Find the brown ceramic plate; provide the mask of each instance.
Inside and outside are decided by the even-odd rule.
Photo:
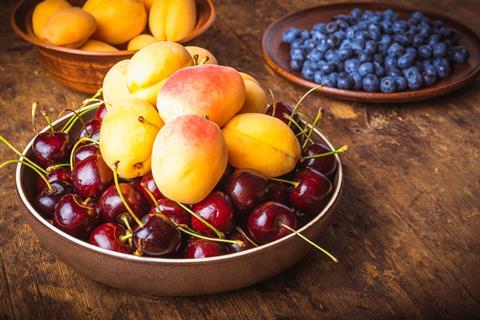
[[[124,59],[128,59],[135,53],[134,51],[120,50],[116,52],[93,52],[51,45],[43,42],[38,39],[33,35],[32,26],[32,15],[34,7],[42,0],[21,0],[15,7],[12,13],[10,22],[16,34],[34,46],[40,58],[40,61],[51,77],[63,85],[71,89],[82,92],[93,94],[102,86],[103,79],[108,70],[116,63]],[[215,19],[215,11],[212,0],[196,0],[197,12],[197,24],[193,32],[187,37],[177,42],[183,44],[199,36],[207,30],[213,23]],[[86,0],[71,0],[70,2],[75,5],[82,5]]]
[[[395,10],[403,19],[416,9],[394,4],[378,3],[352,3],[329,4],[310,8],[289,14],[272,23],[264,33],[262,41],[262,53],[267,64],[275,71],[289,80],[305,87],[313,87],[318,85],[302,77],[300,73],[292,70],[289,64],[289,56],[290,46],[282,42],[281,37],[283,31],[291,27],[310,29],[317,23],[330,21],[332,17],[341,14],[349,14],[352,9],[357,7],[363,10],[385,10],[390,8]],[[370,93],[362,91],[347,90],[325,87],[316,90],[324,95],[344,100],[371,102],[403,102],[423,100],[447,94],[469,83],[480,71],[480,39],[473,31],[461,23],[446,16],[421,10],[424,14],[430,18],[442,20],[448,25],[458,30],[460,34],[460,44],[468,48],[470,56],[466,63],[454,65],[451,76],[438,82],[432,86],[418,90],[393,93]]]
[[[296,236],[292,234],[274,242],[242,252],[223,256],[199,259],[176,259],[141,257],[109,251],[89,244],[60,231],[38,213],[31,203],[35,197],[33,187],[35,177],[31,170],[20,164],[16,170],[16,183],[17,191],[26,209],[25,216],[27,221],[43,246],[77,271],[94,280],[121,289],[158,295],[175,296],[210,294],[234,290],[251,285],[271,277],[290,267],[306,255],[311,247]],[[343,184],[343,171],[340,159],[336,154],[337,167],[331,197],[323,210],[299,231],[316,241],[326,229],[334,214],[334,209],[339,200]],[[315,130],[314,139],[323,142],[333,149],[329,141],[319,132]],[[32,156],[32,138],[22,153],[28,157]],[[55,128],[60,128],[69,117],[68,115],[54,122]]]

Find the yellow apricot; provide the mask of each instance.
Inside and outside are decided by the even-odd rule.
[[[147,10],[149,11],[151,8],[154,0],[143,0],[143,2]]]
[[[103,94],[103,98],[107,103],[106,105],[108,110],[111,110],[117,103],[123,101],[130,96],[126,82],[126,72],[130,59],[119,61],[119,62],[112,66],[105,76],[103,82],[102,90]]]
[[[137,98],[143,99],[156,106],[157,96],[159,91],[168,77],[178,70],[193,64],[192,58],[182,45],[174,42],[163,41],[152,44],[142,49],[133,55],[129,64],[128,63],[126,78],[127,82],[127,86],[131,95]]]
[[[64,0],[45,0],[36,5],[32,15],[32,25],[34,34],[39,38],[41,31],[46,23],[50,17],[59,11],[63,9],[71,7],[70,3]]]
[[[298,141],[292,130],[282,121],[274,117],[265,114],[257,113],[245,113],[234,116],[222,129],[227,144],[230,164],[237,169],[251,169],[259,171],[268,177],[275,177],[283,175],[293,170],[300,156],[301,149]]]
[[[97,25],[94,17],[80,8],[74,7],[62,9],[50,17],[44,26],[40,33],[40,38],[49,43],[54,45],[77,48],[87,41],[90,36],[95,32]]]
[[[89,39],[83,46],[79,48],[81,50],[97,52],[111,52],[118,51],[118,49],[104,42],[98,41],[99,40]]]
[[[158,42],[158,40],[151,35],[147,34],[141,34],[131,39],[128,43],[127,50],[132,51],[136,51],[140,50],[149,45],[153,43]]]
[[[98,28],[94,35],[94,38],[111,44],[123,44],[142,32],[145,28],[147,19],[147,13],[145,7],[141,1],[137,0],[87,0],[83,7],[83,9],[92,14],[98,22]]]
[[[150,9],[149,20],[149,26],[152,33],[158,40],[177,41],[181,40],[191,34],[195,27],[196,23],[196,9],[195,0],[154,0]]]
[[[129,179],[141,176],[145,174],[151,170],[151,157],[153,144],[156,136],[163,124],[163,123],[154,107],[147,102],[142,100],[128,98],[108,111],[106,116],[103,121],[100,132],[100,148],[101,154],[106,163],[112,170],[118,161],[118,173],[121,178]]]
[[[156,184],[161,192],[169,199],[189,204],[197,203],[205,198],[214,188],[222,176],[226,168],[228,152],[221,130],[215,123],[197,115],[183,115],[174,119],[162,128],[155,140],[152,156],[152,174]]]
[[[218,62],[214,55],[209,51],[206,49],[200,47],[194,46],[186,46],[185,49],[189,52],[193,59],[194,55],[198,55],[197,62],[197,63],[212,64],[218,64]]]
[[[267,105],[267,97],[265,92],[256,79],[249,75],[245,73],[240,72],[245,84],[246,94],[245,101],[239,113],[264,113],[266,109]]]

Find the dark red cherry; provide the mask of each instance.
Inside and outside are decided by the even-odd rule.
[[[268,180],[261,173],[251,170],[239,170],[234,172],[228,181],[225,190],[231,200],[235,209],[237,209],[241,216],[245,217],[254,207],[266,199],[268,188]]]
[[[293,112],[293,108],[287,104],[282,102],[276,102],[276,103],[267,107],[266,114],[277,118],[281,120],[286,124],[288,125],[289,123],[289,118]],[[290,122],[290,127],[294,132],[298,132],[298,128],[294,124]],[[297,114],[293,115],[293,120],[297,123],[299,123],[299,118]]]
[[[153,178],[153,176],[151,172],[149,172],[143,176],[140,180],[139,185],[140,185],[140,189],[144,196],[150,204],[152,206],[154,205],[154,201],[151,198],[149,194],[144,190],[147,189],[153,195],[156,200],[158,200],[164,198],[163,194],[161,193],[156,184]]]
[[[284,183],[277,181],[269,181],[269,185],[268,192],[267,196],[268,200],[278,202],[287,205],[289,205],[289,199],[290,191],[288,186]]]
[[[95,228],[91,234],[88,241],[89,243],[105,249],[122,253],[131,253],[132,250],[128,243],[122,241],[120,238],[126,234],[125,228],[121,225],[117,223],[104,223]]]
[[[71,185],[71,173],[69,168],[65,167],[60,167],[52,171],[47,174],[47,180],[51,183],[55,181],[61,181],[65,182],[70,185]],[[39,177],[37,177],[35,181],[35,187],[36,185],[37,194],[41,192],[47,187],[44,181],[44,180]]]
[[[229,197],[220,191],[216,191],[209,194],[205,199],[198,203],[193,205],[192,209],[195,213],[208,222],[218,230],[224,233],[228,233],[234,228],[234,215],[232,206]],[[191,222],[192,228],[201,233],[207,236],[214,236],[217,234],[202,222],[193,216],[192,215]]]
[[[75,163],[72,175],[72,179],[73,187],[76,193],[85,198],[91,197],[94,198],[99,196],[113,183],[113,172],[107,165],[99,154],[96,154],[76,163]]]
[[[46,167],[65,161],[69,155],[69,137],[67,133],[58,131],[54,132],[50,132],[39,133],[35,138],[32,147],[33,153],[38,163],[43,166]]]
[[[167,198],[162,198],[157,201],[158,203],[158,208],[152,207],[150,212],[155,212],[164,214],[172,220],[175,224],[184,225],[190,225],[191,221],[191,215],[185,210],[181,207],[175,202]]]
[[[73,164],[74,164],[79,161],[83,160],[90,156],[95,155],[99,155],[100,151],[98,146],[94,144],[85,144],[87,145],[82,145],[75,150],[73,157]]]
[[[79,135],[78,139],[80,139],[86,137],[90,138],[94,140],[99,141],[100,137],[101,120],[93,119],[86,123],[86,125],[82,130]]]
[[[72,192],[72,188],[70,184],[64,181],[54,181],[50,183],[54,190],[50,191],[48,188],[44,188],[36,197],[35,202],[35,207],[38,212],[44,217],[50,219],[54,216],[55,207],[61,198],[67,194],[69,194]]]
[[[143,226],[138,226],[133,233],[133,242],[138,254],[145,254],[153,256],[162,256],[176,251],[181,242],[181,236],[180,232],[166,215],[157,213],[155,214],[147,214],[142,218]]]
[[[194,259],[211,257],[223,255],[227,253],[224,245],[219,243],[207,240],[201,239],[191,239],[188,243],[185,252],[185,258]]]
[[[290,208],[280,203],[270,201],[257,206],[252,212],[248,218],[247,225],[249,233],[255,242],[262,244],[269,243],[285,236],[291,233],[287,228],[282,227],[282,223],[294,229],[297,227],[297,219],[293,210]]]
[[[232,253],[244,251],[255,247],[244,235],[237,230],[234,230],[228,237],[228,239],[233,240],[239,240],[243,242],[244,246],[243,247],[235,243],[236,244],[228,244],[228,248],[230,253]]]
[[[106,115],[108,111],[107,112],[106,104],[104,103],[100,105],[95,114],[95,115],[94,119],[99,121],[102,122]]]
[[[79,239],[86,240],[88,237],[98,224],[99,220],[95,210],[94,202],[84,203],[83,201],[78,195],[72,194],[68,194],[61,198],[56,207],[53,219],[53,225],[59,229]]]
[[[222,176],[217,184],[215,188],[215,190],[224,191],[227,183],[233,173],[233,168],[230,166],[228,164]]]
[[[301,169],[302,168],[310,167],[327,176],[331,175],[335,171],[337,164],[334,155],[328,155],[328,156],[313,158],[304,160],[300,165]],[[322,144],[315,143],[307,147],[303,153],[303,157],[306,157],[320,154],[332,151],[331,149],[326,146]]]
[[[296,187],[291,190],[289,199],[291,204],[301,211],[308,214],[313,214],[318,213],[324,203],[323,201],[332,190],[332,185],[330,181],[326,176],[312,168],[307,167],[297,173],[294,180],[300,183]]]
[[[114,184],[112,185],[106,189],[99,198],[98,205],[99,214],[103,221],[108,222],[119,222],[119,216],[122,214],[128,214],[127,210],[122,201]],[[143,217],[146,213],[146,201],[140,192],[132,185],[125,183],[120,183],[119,186],[125,200],[136,216],[139,218]],[[131,217],[129,221],[133,221]]]

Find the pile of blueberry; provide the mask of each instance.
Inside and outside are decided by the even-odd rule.
[[[440,20],[431,20],[418,11],[413,12],[407,20],[403,20],[391,9],[383,11],[365,11],[355,8],[350,14],[336,16],[328,23],[317,23],[310,31],[294,28],[285,29],[281,39],[290,45],[290,65],[293,70],[300,71],[304,78],[326,86],[349,90],[363,90],[369,92],[380,92],[389,93],[407,90],[415,90],[435,84],[439,79],[449,77],[453,63],[463,63],[467,61],[469,53],[466,48],[458,45],[459,36],[457,31],[447,26]]]

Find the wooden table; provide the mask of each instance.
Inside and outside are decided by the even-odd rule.
[[[321,239],[322,244],[342,260],[337,266],[320,253],[313,252],[291,269],[272,279],[243,290],[215,296],[184,298],[169,298],[132,294],[107,287],[85,278],[44,250],[25,222],[24,209],[15,193],[14,169],[1,170],[0,259],[0,318],[37,319],[67,318],[164,319],[171,318],[200,319],[294,319],[304,318],[319,319],[454,318],[480,316],[480,280],[477,272],[480,266],[480,133],[480,78],[468,87],[443,98],[410,104],[376,105],[335,101],[316,95],[307,99],[303,107],[311,113],[323,106],[327,113],[319,127],[337,146],[348,144],[352,147],[344,157],[346,184],[335,222]],[[1,113],[0,132],[21,148],[31,138],[30,105],[36,99],[54,113],[77,106],[85,96],[65,89],[50,79],[40,66],[33,48],[15,36],[7,22],[14,0],[0,2],[0,109]],[[220,61],[255,75],[266,88],[271,88],[279,100],[295,102],[305,90],[293,85],[273,73],[262,61],[259,45],[263,30],[275,19],[288,12],[327,1],[289,1],[217,0],[218,17],[212,29],[194,43],[212,50]],[[480,12],[477,0],[440,0],[412,1],[418,6],[449,14],[480,32]],[[2,146],[1,161],[12,158],[12,154]]]

